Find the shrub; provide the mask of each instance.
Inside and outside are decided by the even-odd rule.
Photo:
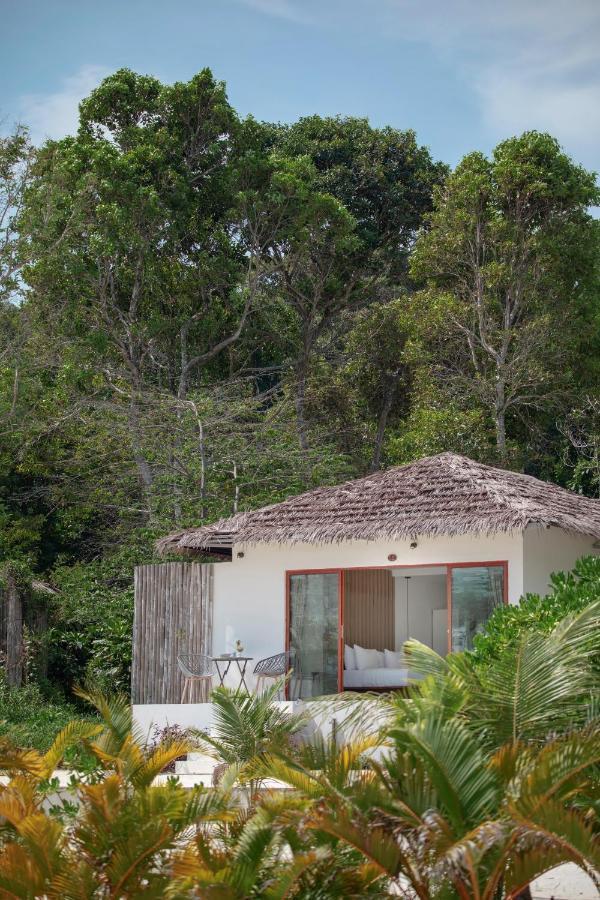
[[[31,747],[44,753],[51,745],[59,731],[75,718],[81,716],[74,705],[61,698],[49,699],[43,695],[38,685],[33,683],[20,688],[9,688],[3,677],[0,681],[0,737],[7,737],[15,745],[21,747]]]
[[[53,573],[53,580],[59,592],[47,637],[48,657],[48,675],[51,681],[60,685],[68,696],[75,684],[89,683],[108,691],[130,692],[131,640],[133,624],[133,573],[135,565],[151,556],[147,543],[140,540],[139,545],[125,547],[110,556],[88,562],[56,567]]]
[[[551,574],[551,591],[546,596],[527,594],[518,605],[507,605],[497,608],[487,622],[485,632],[475,637],[473,655],[482,665],[498,658],[515,644],[523,631],[550,632],[557,623],[569,615],[580,612],[600,597],[600,557],[587,556],[578,560],[571,572]],[[598,637],[598,664],[600,664],[600,634]]]
[[[191,735],[189,729],[183,729],[178,724],[173,724],[162,727],[154,726],[152,736],[152,740],[148,747],[148,752],[153,752],[158,749],[161,745],[171,744],[175,742],[188,743],[191,741]],[[164,767],[163,772],[175,773],[176,769],[175,762],[187,759],[187,753],[173,759]]]

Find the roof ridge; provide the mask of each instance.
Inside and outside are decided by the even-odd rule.
[[[533,482],[541,482],[547,484],[553,488],[561,487],[551,482],[546,482],[526,474],[478,462],[467,457],[457,454],[448,453],[447,455],[459,460],[462,466],[462,470],[471,482],[476,482],[477,487],[503,509],[515,510],[515,498],[518,501],[516,511],[520,513],[541,509],[539,503],[531,498],[507,496],[507,486],[512,487],[510,480],[512,476],[522,477]],[[509,479],[501,486],[497,483],[504,475]],[[494,483],[490,482],[490,473],[493,473]],[[476,470],[481,471],[481,478],[477,477]]]

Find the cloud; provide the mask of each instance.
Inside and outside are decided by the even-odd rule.
[[[481,118],[490,135],[495,139],[533,128],[550,131],[588,164],[598,163],[597,147],[600,140],[600,70],[597,47],[600,34],[600,4],[595,0],[548,0],[538,3],[531,0],[505,0],[501,4],[491,0],[457,0],[450,4],[437,0],[424,4],[406,0],[386,0],[388,15],[394,18],[403,35],[426,43],[455,66],[479,101]]]
[[[34,143],[40,143],[49,138],[57,139],[76,132],[78,125],[78,106],[80,101],[92,91],[109,72],[106,67],[95,65],[85,65],[73,75],[66,77],[58,90],[54,92],[23,95],[20,99],[20,117],[24,124],[29,126]]]
[[[314,21],[313,17],[307,14],[305,10],[291,0],[239,0],[242,4],[251,8],[263,14],[282,19],[299,24],[307,24]]]
[[[596,0],[437,0],[269,0],[236,0],[263,14],[312,25],[328,31],[353,31],[375,35],[377,40],[413,41],[425,45],[459,75],[466,93],[475,98],[486,137],[492,141],[533,128],[550,131],[587,165],[599,164],[598,149],[600,142],[600,67],[598,63],[598,41],[600,37],[600,2]]]

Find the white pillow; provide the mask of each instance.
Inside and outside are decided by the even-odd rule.
[[[385,668],[392,669],[401,669],[406,668],[403,651],[391,651],[385,648],[384,652]]]
[[[354,645],[354,650],[357,669],[362,670],[374,668],[383,668],[385,664],[385,659],[383,651],[379,651],[375,649],[363,648],[358,645]]]
[[[347,670],[354,670],[357,668],[356,664],[356,660],[354,648],[346,644],[344,646],[344,668]]]

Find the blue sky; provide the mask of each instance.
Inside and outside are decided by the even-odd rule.
[[[187,79],[206,65],[227,84],[230,100],[239,112],[274,121],[291,121],[309,113],[368,116],[373,124],[415,129],[420,141],[430,147],[434,156],[454,165],[470,149],[490,150],[498,140],[532,127],[553,132],[579,163],[600,170],[600,0],[169,0],[4,0],[0,44],[0,115],[5,130],[16,119],[30,125],[35,140],[61,136],[76,128],[78,102],[107,74],[124,65],[167,81]]]

